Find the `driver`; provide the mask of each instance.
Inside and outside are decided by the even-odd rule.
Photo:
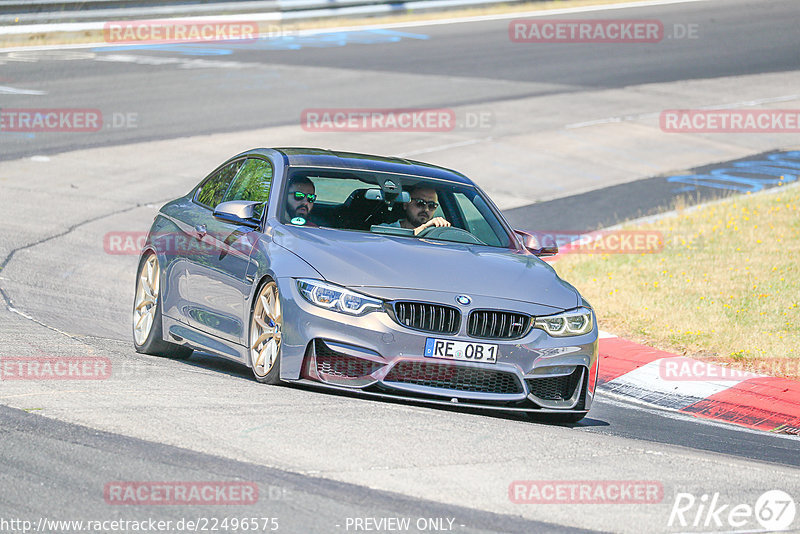
[[[303,226],[318,226],[312,222],[308,218],[316,199],[314,183],[307,177],[303,176],[299,176],[292,180],[287,189],[287,196],[286,213],[290,223],[294,225]]]
[[[427,228],[434,226],[439,227],[448,227],[452,224],[442,217],[437,217],[431,218],[438,206],[438,197],[437,192],[433,188],[426,186],[414,186],[408,190],[410,197],[410,202],[404,204],[404,208],[406,217],[388,225],[388,226],[405,228],[414,230],[414,235],[418,235],[422,231]]]

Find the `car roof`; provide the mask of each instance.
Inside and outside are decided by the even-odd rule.
[[[314,148],[298,147],[275,148],[275,150],[283,154],[287,161],[289,166],[304,167],[323,167],[386,172],[436,178],[471,185],[475,185],[469,178],[456,171],[422,162],[395,157],[391,157]]]

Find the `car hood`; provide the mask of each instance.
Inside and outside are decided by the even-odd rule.
[[[534,303],[565,310],[579,306],[580,297],[573,287],[559,278],[551,267],[534,256],[503,248],[353,232],[321,228],[285,227],[275,231],[273,238],[275,243],[295,253],[331,282],[352,288],[373,288],[377,290],[365,291],[379,297],[382,292],[377,288],[399,288],[479,295]]]

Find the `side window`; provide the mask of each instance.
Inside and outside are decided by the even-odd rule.
[[[203,185],[196,198],[197,202],[213,209],[221,202],[225,193],[237,172],[242,165],[242,159],[228,165],[220,170],[209,178]]]
[[[268,201],[273,177],[273,168],[270,162],[265,160],[254,158],[249,158],[242,167],[235,179],[222,200],[223,202],[235,200],[256,201],[265,203]]]

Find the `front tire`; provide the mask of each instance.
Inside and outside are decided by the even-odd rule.
[[[146,354],[164,356],[176,359],[186,359],[192,354],[193,349],[164,341],[162,334],[162,322],[160,288],[160,268],[158,260],[154,253],[150,253],[142,258],[138,272],[132,320],[134,348],[137,352]]]
[[[250,327],[250,366],[256,381],[267,384],[276,385],[280,383],[280,357],[283,319],[279,293],[277,285],[274,281],[268,280],[258,291],[251,316]]]

